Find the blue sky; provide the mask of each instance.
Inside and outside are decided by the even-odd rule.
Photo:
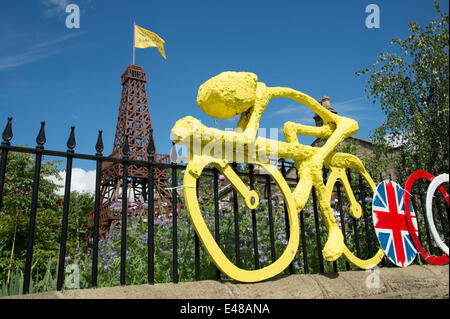
[[[359,1],[284,1],[218,0],[161,1],[75,0],[81,11],[79,29],[68,29],[65,25],[67,0],[19,0],[15,1],[0,1],[0,127],[2,131],[9,115],[13,117],[13,145],[26,144],[34,147],[41,120],[46,122],[47,148],[65,151],[71,124],[76,126],[77,152],[93,154],[98,130],[103,129],[106,156],[112,149],[121,90],[120,76],[128,64],[132,63],[133,22],[156,33],[165,40],[166,61],[161,57],[156,48],[136,49],[136,64],[143,66],[149,77],[147,85],[150,108],[158,153],[168,153],[170,149],[170,131],[176,120],[188,115],[198,118],[206,125],[223,129],[234,125],[238,119],[215,121],[202,112],[196,104],[197,89],[203,82],[223,71],[249,71],[257,74],[260,81],[269,86],[286,86],[302,91],[317,99],[325,95],[329,96],[333,107],[339,114],[356,119],[361,127],[356,137],[368,139],[369,133],[383,121],[384,115],[378,105],[366,100],[365,88],[367,77],[357,77],[353,74],[375,62],[379,54],[392,49],[388,42],[393,38],[405,38],[408,33],[408,22],[416,21],[425,26],[436,14],[432,0],[387,1],[383,0]],[[262,118],[261,128],[281,128],[287,120],[313,125],[314,114],[306,107],[286,99],[277,99],[271,101]],[[377,4],[380,9],[380,28],[365,28],[366,6],[371,3]],[[95,164],[79,160],[75,166],[91,171]],[[300,138],[301,143],[311,144],[312,138]],[[448,13],[448,3],[441,1],[441,7]]]

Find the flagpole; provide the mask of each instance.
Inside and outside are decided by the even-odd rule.
[[[134,20],[133,29],[133,66],[135,63],[135,27],[136,25]]]

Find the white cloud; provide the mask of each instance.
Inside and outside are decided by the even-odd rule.
[[[286,106],[280,108],[271,113],[267,114],[268,118],[272,118],[280,116],[289,117],[289,120],[294,122],[299,123],[306,125],[314,125],[314,120],[313,118],[315,114],[311,109],[298,103],[291,103]]]
[[[360,96],[362,97],[359,97],[351,99],[348,100],[335,103],[331,106],[335,107],[334,106],[346,105],[350,103],[353,103],[359,101],[368,99],[364,96]]]
[[[83,34],[83,32],[73,33],[65,34],[59,37],[47,40],[41,42],[28,47],[24,49],[22,48],[20,52],[12,52],[14,51],[6,52],[4,50],[0,56],[0,71],[10,68],[16,67],[28,64],[57,55],[65,51],[70,50],[66,47],[57,46],[62,42],[66,42],[71,39],[79,36]]]
[[[47,51],[37,50],[33,49],[33,50],[23,52],[18,54],[2,57],[2,61],[0,63],[0,71],[6,69],[21,66],[27,64],[53,56],[59,54],[62,50]]]
[[[95,193],[95,183],[96,171],[92,170],[86,171],[80,168],[73,168],[71,178],[71,191],[77,191],[81,193],[85,192],[93,194]],[[65,177],[66,173],[64,169],[58,173],[62,180],[57,181],[55,177],[48,178],[56,184],[62,186],[56,193],[59,195],[64,195]]]
[[[52,39],[47,40],[36,44],[31,48],[33,49],[43,48],[47,47],[52,46],[79,36],[85,33],[83,32],[77,32],[75,33],[67,33],[59,37]]]
[[[281,108],[270,114],[271,117],[273,117],[281,115],[290,114],[294,112],[296,113],[299,112],[299,106],[296,106],[292,104],[290,104],[286,106],[282,108]]]
[[[61,13],[65,11],[65,9],[69,3],[69,0],[41,0],[41,1],[45,6],[50,7],[44,11],[45,16],[48,18]]]

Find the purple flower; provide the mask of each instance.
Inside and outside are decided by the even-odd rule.
[[[104,265],[103,265],[101,269],[103,270],[101,271],[106,271],[107,269],[112,267],[112,265],[107,263]]]

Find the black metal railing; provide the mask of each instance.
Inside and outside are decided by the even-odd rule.
[[[66,159],[63,212],[61,230],[59,258],[56,290],[62,290],[64,278],[64,260],[66,252],[67,231],[69,216],[72,164],[74,159],[94,161],[96,166],[92,252],[92,287],[98,287],[99,215],[101,203],[101,168],[103,162],[114,162],[123,164],[121,237],[120,260],[120,285],[126,285],[127,223],[127,166],[132,165],[148,167],[148,180],[147,187],[148,211],[147,246],[148,250],[147,267],[147,284],[155,284],[155,241],[154,168],[160,168],[171,170],[172,208],[172,280],[175,284],[179,281],[178,264],[178,227],[177,222],[179,195],[177,191],[178,182],[177,173],[187,168],[174,162],[154,162],[155,148],[151,141],[148,146],[148,161],[140,161],[129,159],[130,148],[126,137],[121,157],[103,157],[102,131],[99,131],[94,155],[76,153],[75,128],[71,127],[66,152],[45,149],[45,123],[42,122],[36,141],[38,145],[34,148],[11,145],[12,134],[12,118],[9,118],[2,135],[0,167],[0,211],[2,207],[5,177],[9,152],[21,152],[35,155],[34,174],[24,273],[23,294],[30,293],[31,267],[32,263],[37,203],[39,189],[40,169],[44,156],[54,156]],[[298,215],[300,227],[300,246],[295,260],[301,267],[294,267],[293,263],[286,269],[289,274],[301,272],[306,274],[315,271],[319,273],[345,271],[352,269],[351,265],[346,261],[328,263],[322,256],[322,248],[326,238],[321,221],[315,189],[313,187],[309,211],[304,210]],[[379,245],[374,234],[371,216],[367,211],[371,203],[365,196],[372,193],[361,178],[355,180],[350,172],[346,172],[363,210],[363,218],[358,221],[351,217],[345,205],[345,195],[342,191],[342,184],[337,180],[335,187],[335,202],[334,209],[339,217],[345,243],[352,246],[356,256],[363,258],[362,249],[371,256]],[[274,226],[274,209],[272,201],[275,184],[267,174],[255,173],[253,165],[242,167],[233,162],[233,167],[237,174],[248,179],[251,188],[263,186],[268,208],[268,217],[270,256],[272,262],[276,260],[277,254]],[[202,175],[212,178],[212,189],[210,194],[213,199],[214,223],[214,237],[220,246],[220,222],[221,216],[219,206],[219,173],[217,169],[206,167]],[[231,199],[234,221],[234,256],[237,267],[242,265],[241,255],[238,194],[233,188]],[[253,247],[253,269],[261,268],[258,248],[262,240],[258,238],[256,210],[251,210],[251,243]],[[424,217],[424,199],[421,192],[412,198],[413,204],[420,212],[416,211],[417,217],[424,221],[427,243],[430,252],[438,253],[437,247],[433,245],[428,227]],[[282,174],[292,189],[298,182],[298,175],[291,161],[279,160],[279,166]],[[195,248],[194,256],[195,280],[201,280],[201,248],[199,238],[194,234]],[[438,216],[446,233],[446,240],[448,243],[448,207],[446,219],[439,207]],[[286,205],[284,205],[284,229],[288,239],[290,228]],[[315,252],[308,251],[308,241],[311,237],[310,245],[315,245]],[[215,278],[220,281],[222,275],[217,268]],[[424,239],[423,230],[419,230],[419,238]],[[327,180],[327,170],[324,168],[324,180]],[[363,228],[358,228],[359,223],[363,223]],[[416,205],[419,199],[421,206]],[[314,224],[309,226],[308,221]],[[417,257],[416,262],[421,262]]]

